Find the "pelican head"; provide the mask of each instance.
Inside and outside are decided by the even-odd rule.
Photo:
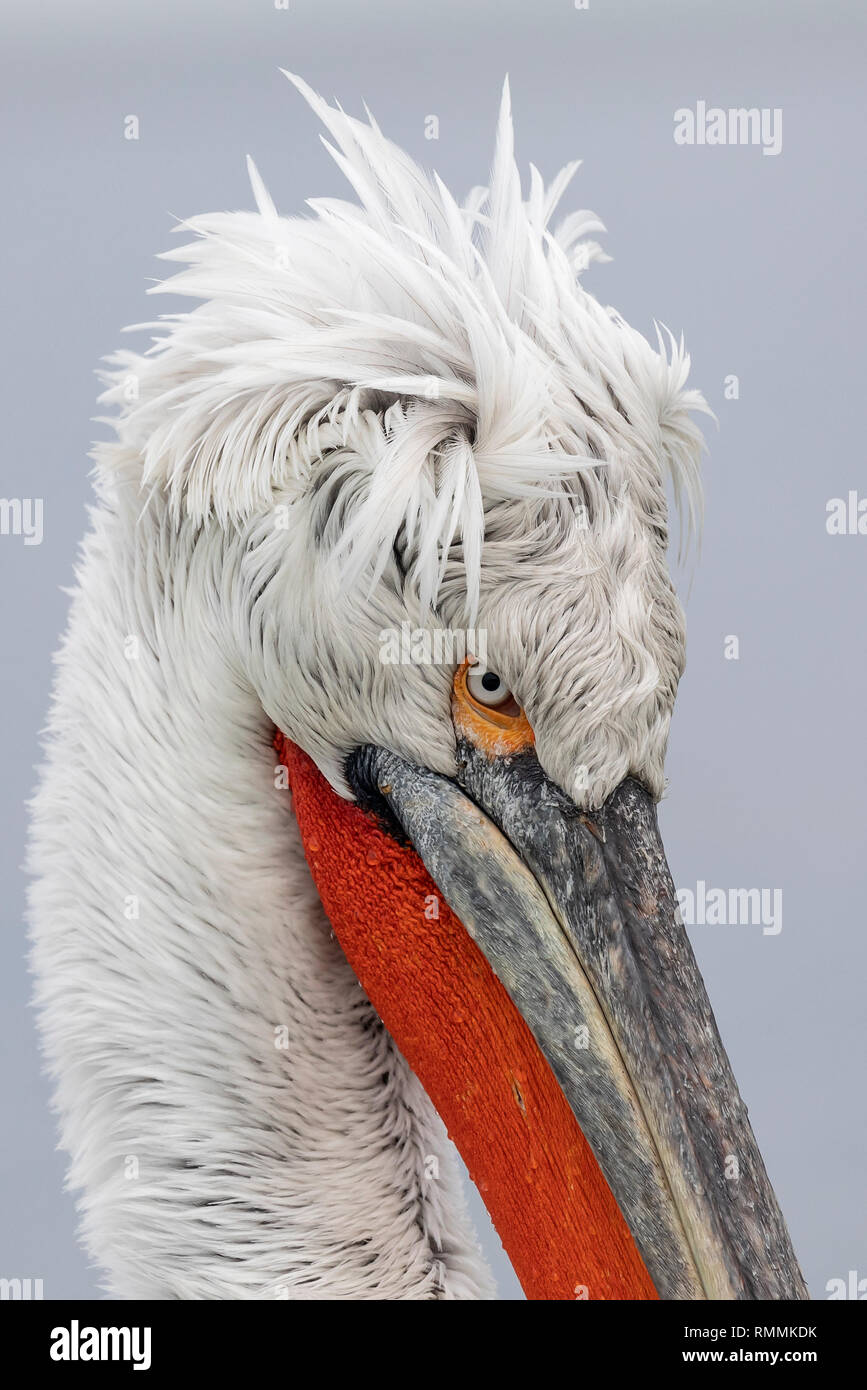
[[[658,331],[654,346],[581,287],[580,271],[603,256],[590,212],[554,217],[576,165],[545,186],[536,168],[522,190],[505,89],[490,180],[461,205],[368,122],[352,119],[291,78],[320,117],[358,201],[312,200],[306,218],[281,218],[252,165],[257,212],[196,217],[162,291],[202,301],[192,312],[168,315],[149,354],[118,353],[107,382],[117,440],[98,449],[100,504],[64,660],[34,841],[36,962],[45,1033],[91,1245],[121,1291],[202,1296],[485,1297],[491,1288],[466,1223],[433,1103],[468,1162],[528,1293],[535,1297],[789,1298],[807,1295],[677,908],[656,821],[670,721],[684,661],[684,619],[668,570],[670,490],[689,533],[700,520],[700,393],[688,387],[684,346]],[[145,1147],[152,1166],[126,1189],[110,1165]],[[95,823],[110,867],[74,841]],[[118,903],[139,901],[143,927],[123,930]],[[290,844],[289,790],[309,871]],[[123,997],[134,1013],[124,1026],[108,999]],[[271,1027],[288,1029],[288,1055],[275,1048]],[[324,928],[320,901],[349,962]]]

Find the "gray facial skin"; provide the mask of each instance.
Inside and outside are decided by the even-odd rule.
[[[636,781],[628,777],[593,816],[581,811],[545,776],[533,751],[493,760],[460,739],[458,784],[377,748],[360,749],[349,761],[346,773],[363,803],[383,806],[415,848],[450,905],[487,958],[536,1038],[617,1200],[660,1297],[667,1299],[806,1299],[806,1288],[723,1047],[686,933],[676,916],[675,893],[660,840],[654,800]]]

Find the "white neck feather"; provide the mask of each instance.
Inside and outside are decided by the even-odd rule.
[[[71,1155],[71,1182],[81,1192],[85,1239],[116,1295],[152,1298],[485,1298],[493,1288],[468,1224],[451,1147],[431,1106],[377,1018],[333,938],[306,867],[288,793],[275,788],[272,730],[231,651],[215,599],[225,539],[172,538],[154,507],[136,528],[131,502],[101,509],[85,549],[50,722],[31,851],[34,960],[45,1050],[56,1081],[63,1143]]]

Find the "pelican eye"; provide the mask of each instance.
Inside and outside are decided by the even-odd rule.
[[[452,698],[452,714],[457,732],[475,746],[484,750],[491,756],[505,755],[530,746],[534,740],[532,729],[523,710],[504,680],[497,672],[479,667],[470,657],[455,673]]]
[[[481,672],[474,668],[470,668],[467,673],[466,682],[467,691],[476,702],[488,708],[499,709],[510,702],[515,703],[514,698],[501,676],[494,671],[486,670]]]

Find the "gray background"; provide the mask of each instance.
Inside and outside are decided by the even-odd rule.
[[[762,1148],[815,1298],[852,1268],[867,1276],[862,1201],[865,1139],[860,1018],[865,956],[863,585],[867,537],[826,534],[826,500],[866,485],[863,458],[864,22],[855,3],[592,0],[586,12],[566,0],[291,1],[288,13],[268,0],[5,2],[3,20],[4,219],[3,497],[43,497],[46,533],[41,547],[0,536],[3,605],[2,774],[2,1155],[0,1165],[0,1276],[43,1277],[46,1297],[98,1297],[97,1276],[80,1252],[38,1061],[23,955],[21,863],[26,809],[51,680],[50,654],[62,629],[76,544],[84,528],[97,359],[118,345],[120,328],[172,306],[144,300],[145,281],[162,273],[152,254],[170,244],[170,216],[252,206],[243,159],[251,151],[282,212],[298,212],[305,196],[345,193],[340,175],[318,143],[316,119],[276,70],[283,64],[358,114],[366,98],[383,128],[461,193],[487,177],[500,84],[510,71],[520,160],[550,175],[572,156],[585,160],[565,206],[590,206],[606,220],[612,265],[592,267],[585,284],[647,333],[655,315],[688,338],[694,375],[721,419],[709,432],[705,544],[688,593],[689,665],[675,716],[662,825],[676,883],[783,889],[783,932],[772,938],[756,926],[694,927],[690,933]],[[698,102],[783,108],[783,153],[772,159],[755,147],[679,148],[673,141],[673,110]],[[484,1231],[506,1298],[521,1295],[489,1229]],[[124,116],[140,117],[140,141],[123,139]],[[726,374],[740,377],[740,400],[723,400]],[[723,659],[726,635],[740,637],[740,660]],[[440,140],[424,140],[424,118],[439,115]]]

